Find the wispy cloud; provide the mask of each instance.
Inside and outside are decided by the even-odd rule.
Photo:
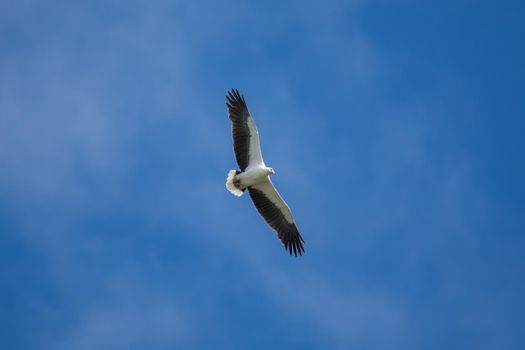
[[[172,295],[153,294],[151,288],[142,287],[142,281],[138,280],[131,284],[112,281],[103,299],[81,309],[70,328],[70,332],[62,339],[57,340],[50,348],[76,349],[91,349],[95,348],[106,349],[141,348],[163,348],[167,345],[185,348],[191,346],[192,339],[198,335],[193,333],[192,329],[197,327],[189,322],[190,315],[179,305],[175,303]]]
[[[479,181],[480,164],[452,116],[471,113],[472,98],[454,71],[417,89],[394,90],[404,86],[405,68],[362,28],[367,2],[300,2],[269,4],[222,2],[134,2],[123,8],[118,2],[40,6],[28,1],[4,6],[0,50],[0,208],[9,221],[8,237],[19,239],[28,256],[23,279],[8,279],[7,292],[40,318],[17,318],[10,327],[37,329],[33,338],[51,348],[208,348],[212,346],[250,347],[262,332],[286,347],[391,347],[405,348],[436,347],[442,334],[451,334],[450,343],[459,344],[475,337],[491,343],[518,344],[519,313],[508,312],[512,301],[522,308],[517,291],[524,285],[508,286],[524,267],[518,251],[499,244],[499,253],[489,249],[497,204]],[[292,209],[306,241],[306,256],[291,260],[247,199],[230,197],[224,187],[226,172],[235,166],[223,95],[228,87],[241,87],[259,126],[266,161],[278,171],[274,181]],[[508,251],[508,263],[495,264]],[[38,280],[42,288],[33,288],[32,280]]]

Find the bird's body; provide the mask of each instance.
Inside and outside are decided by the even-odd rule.
[[[244,97],[236,90],[232,90],[227,96],[227,102],[229,117],[232,122],[232,131],[236,158],[241,171],[230,170],[226,182],[227,189],[236,196],[241,196],[247,188],[258,211],[269,225],[274,229],[290,254],[301,255],[304,251],[303,243],[304,241],[298,231],[290,210],[271,182],[269,175],[274,173],[273,169],[265,165],[261,152],[258,131],[245,103]]]
[[[247,170],[237,175],[240,185],[245,188],[256,185],[269,180],[269,176],[272,172],[272,169],[267,167],[263,165],[259,165],[251,168],[245,169]]]

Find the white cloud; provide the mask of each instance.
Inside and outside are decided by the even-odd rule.
[[[52,348],[67,349],[101,349],[162,348],[169,344],[173,347],[189,347],[196,335],[192,330],[195,326],[190,324],[188,314],[174,300],[172,295],[165,295],[157,290],[142,287],[142,281],[138,280],[133,283],[128,282],[110,290],[104,301],[98,301],[93,305],[82,308],[71,326],[71,330],[64,340],[57,340]]]

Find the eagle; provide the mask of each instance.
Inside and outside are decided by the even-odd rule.
[[[275,173],[271,167],[267,167],[263,160],[261,152],[258,130],[248,108],[244,98],[237,89],[231,89],[226,96],[228,115],[232,123],[233,146],[236,159],[240,170],[230,170],[227,175],[226,188],[234,195],[240,197],[247,188],[256,209],[270,227],[274,229],[285,248],[291,254],[300,255],[304,252],[303,239],[298,230],[290,209],[271,182],[269,175]]]

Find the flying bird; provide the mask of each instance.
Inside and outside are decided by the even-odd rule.
[[[301,255],[304,251],[303,245],[304,241],[297,228],[290,209],[271,182],[269,175],[275,173],[273,169],[265,165],[261,152],[258,130],[246,104],[244,97],[235,89],[231,89],[226,97],[229,118],[232,122],[233,147],[237,162],[240,170],[230,170],[227,177],[226,188],[233,194],[240,197],[247,188],[256,208],[268,225],[274,229],[290,255]]]

